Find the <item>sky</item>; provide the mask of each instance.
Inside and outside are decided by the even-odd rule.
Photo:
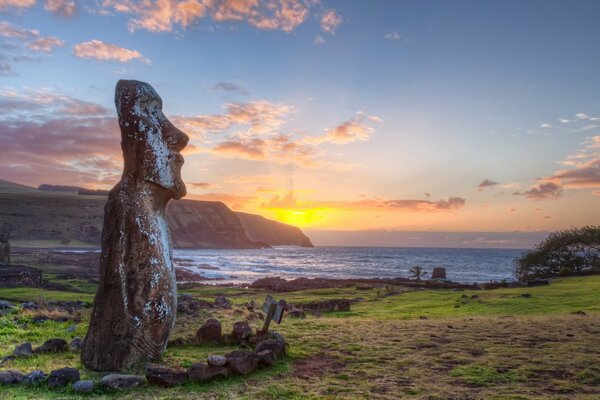
[[[172,0],[0,0],[0,179],[36,186],[45,183],[110,188],[119,180],[122,164],[113,98],[118,79],[137,79],[151,83],[162,97],[166,116],[191,137],[182,174],[188,188],[187,198],[222,201],[235,210],[256,213],[315,232],[539,232],[600,223],[600,51],[600,1],[486,1]]]

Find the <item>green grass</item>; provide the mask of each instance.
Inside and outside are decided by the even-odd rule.
[[[334,298],[364,299],[351,305],[351,312],[333,312],[301,320],[284,317],[282,324],[271,326],[286,336],[290,345],[288,358],[279,361],[274,368],[264,369],[244,377],[238,376],[205,384],[189,384],[169,389],[149,386],[122,393],[114,393],[99,389],[91,396],[78,396],[69,388],[52,392],[45,388],[1,387],[0,399],[24,398],[189,399],[353,399],[357,398],[408,399],[482,398],[491,399],[537,399],[556,398],[583,399],[600,398],[600,348],[597,344],[600,330],[600,276],[559,279],[544,287],[455,292],[450,290],[408,290],[386,297],[378,289],[360,290],[353,288],[308,290],[291,293],[271,293],[277,299],[284,298],[293,304]],[[10,354],[16,345],[29,340],[37,346],[52,337],[72,338],[85,335],[90,309],[83,309],[80,323],[47,321],[41,324],[33,324],[30,319],[35,313],[18,311],[0,317],[0,356]],[[234,322],[247,318],[246,302],[254,300],[260,305],[267,293],[252,289],[201,287],[183,292],[211,301],[218,295],[224,295],[235,304],[232,310],[204,310],[197,316],[179,315],[172,337],[188,337],[209,317],[220,319],[227,334]],[[80,365],[78,353],[40,355],[8,362],[3,368],[30,371],[38,367],[45,371],[73,365],[81,370],[83,379],[98,379],[100,374],[86,370]],[[160,363],[168,366],[186,368],[212,354],[224,354],[234,347],[189,345],[168,348]],[[69,280],[69,284],[87,289],[88,293],[80,294],[32,289],[0,289],[0,298],[15,300],[93,300],[85,281]],[[262,325],[262,321],[252,321],[254,328]],[[75,331],[67,334],[67,328],[74,324]],[[584,311],[587,315],[571,315],[576,311]]]

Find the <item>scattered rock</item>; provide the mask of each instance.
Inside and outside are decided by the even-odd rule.
[[[231,343],[239,344],[246,341],[250,338],[252,334],[252,330],[249,325],[246,321],[242,321],[234,323],[233,330],[231,334]]]
[[[420,317],[419,315],[419,319],[422,320],[426,320],[429,318],[426,316],[421,315]]]
[[[24,376],[21,372],[13,370],[7,370],[5,371],[0,371],[0,385],[11,385],[20,383],[24,378]]]
[[[12,303],[9,302],[4,300],[0,300],[0,309],[12,309]]]
[[[192,364],[188,370],[188,376],[191,381],[196,382],[203,382],[218,378],[228,377],[229,371],[223,366],[214,366],[203,363],[196,363]]]
[[[51,371],[50,375],[48,378],[48,388],[54,388],[64,387],[69,384],[80,380],[80,374],[78,370],[74,368],[63,368]]]
[[[68,333],[73,333],[76,329],[76,325],[72,325],[70,326],[66,329],[67,334]]]
[[[80,352],[83,345],[83,340],[79,337],[75,337],[69,344],[69,349],[73,352]]]
[[[37,315],[32,317],[32,323],[37,324],[39,324],[49,320],[49,317],[42,315]]]
[[[40,384],[46,380],[47,376],[43,371],[39,370],[35,370],[24,376],[23,380],[22,380],[21,384],[31,386],[35,386]]]
[[[256,305],[255,301],[253,300],[249,301],[251,302],[246,303],[246,307],[249,311],[253,311],[255,309]]]
[[[49,353],[67,351],[67,342],[63,339],[58,338],[54,338],[48,340],[41,346],[35,349],[33,353]]]
[[[27,342],[25,342],[15,347],[15,349],[13,353],[15,357],[28,357],[32,355],[33,351],[31,343]]]
[[[576,315],[587,316],[587,315],[584,311],[578,310],[580,311],[571,312],[571,315]]]
[[[145,371],[147,382],[155,384],[165,387],[170,387],[182,384],[187,380],[187,373],[186,371],[171,369],[166,367],[158,366],[148,366]]]
[[[83,393],[91,393],[94,389],[95,385],[93,381],[89,380],[85,380],[83,381],[77,381],[72,385],[72,389],[76,392]]]
[[[225,296],[219,295],[221,296],[217,296],[214,302],[214,305],[217,307],[225,309],[231,309],[232,305],[231,301],[229,301]]]
[[[276,364],[277,358],[272,350],[263,350],[263,351],[256,353],[256,354],[258,358],[258,366],[263,367],[270,367]]]
[[[280,357],[286,355],[286,349],[285,342],[279,340],[273,339],[269,339],[261,342],[257,345],[255,351],[259,353],[265,350],[270,350],[274,353],[276,357]]]
[[[258,361],[258,357],[256,353],[250,351],[244,350],[236,350],[224,356],[227,358],[227,368],[233,373],[245,375],[250,373],[257,369]]]
[[[222,329],[221,323],[217,320],[212,318],[207,320],[205,324],[200,327],[196,333],[196,339],[198,343],[210,343],[208,342],[218,343],[221,341]]]
[[[474,294],[470,297],[473,299],[475,299],[479,298],[479,295],[475,294]]]
[[[294,318],[304,319],[306,317],[305,313],[301,310],[297,308],[291,308],[287,313],[288,316]]]
[[[144,385],[145,381],[143,377],[138,376],[134,375],[116,374],[110,374],[103,377],[99,382],[100,385],[106,388],[116,390],[130,389],[139,386]]]
[[[227,362],[227,358],[223,356],[218,356],[212,355],[207,358],[208,365],[213,366],[225,366]]]
[[[212,309],[214,306],[214,304],[204,300],[195,299],[189,294],[184,294],[180,296],[179,295],[177,309],[178,313],[186,314],[191,315],[196,315],[200,309]]]
[[[329,300],[325,300],[295,305],[299,308],[304,311],[317,312],[327,312],[346,311],[350,311],[350,306],[353,301],[346,299],[333,299]]]
[[[38,304],[34,302],[23,302],[25,303],[21,303],[20,306],[22,310],[31,310],[35,311],[40,309],[38,308],[40,308]]]

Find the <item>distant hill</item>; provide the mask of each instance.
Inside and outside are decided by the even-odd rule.
[[[79,191],[79,187],[69,187],[77,190],[62,191],[58,190],[45,191],[6,181],[0,180],[0,224],[7,224],[11,232],[12,240],[23,245],[42,246],[86,245],[99,246],[103,221],[103,213],[106,197],[104,192]],[[257,248],[269,245],[300,245],[311,246],[310,241],[299,228],[266,219],[257,215],[234,212],[221,202],[186,200],[170,201],[167,211],[167,217],[174,246],[181,248]],[[52,184],[44,187],[58,187]]]

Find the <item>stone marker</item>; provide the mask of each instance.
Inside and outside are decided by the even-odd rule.
[[[432,272],[432,276],[431,279],[447,279],[446,276],[446,269],[443,267],[435,267]]]
[[[224,366],[216,366],[210,365],[203,363],[196,363],[192,364],[188,370],[188,376],[191,382],[203,382],[218,378],[223,378],[228,376],[229,372]]]
[[[158,359],[164,351],[175,320],[177,307],[176,284],[170,236],[165,216],[165,209],[170,199],[181,199],[187,192],[180,174],[183,161],[180,151],[187,145],[188,137],[171,123],[162,112],[162,99],[148,83],[130,80],[120,80],[116,85],[115,101],[121,133],[124,168],[121,180],[110,192],[105,208],[100,265],[100,284],[96,294],[90,323],[81,354],[82,363],[90,369],[100,371],[120,371],[143,361]]]
[[[178,370],[165,367],[161,366],[147,366],[145,372],[146,378],[149,383],[156,384],[165,387],[170,387],[183,384],[185,383],[188,377],[187,371],[183,370]]]
[[[208,319],[206,323],[200,327],[196,333],[196,339],[199,344],[212,342],[215,343],[220,343],[221,339],[222,331],[221,323],[217,320],[212,318]]]

